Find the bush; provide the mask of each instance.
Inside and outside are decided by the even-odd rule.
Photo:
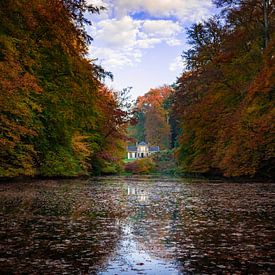
[[[150,158],[145,158],[143,159],[139,159],[135,161],[127,163],[125,166],[125,171],[130,173],[137,174],[147,174],[153,171],[155,167],[155,162]]]
[[[170,161],[174,161],[174,155],[172,150],[162,150],[162,151],[155,153],[152,155],[152,159],[157,162]]]
[[[164,174],[168,174],[172,175],[176,173],[176,165],[174,157],[174,154],[172,150],[163,150],[152,155],[152,158],[156,165],[155,170],[158,173]]]
[[[43,162],[43,164],[40,168],[40,174],[43,176],[77,176],[81,175],[86,174],[79,163],[79,162],[72,153],[63,148],[59,148],[55,151],[49,151],[46,156]]]

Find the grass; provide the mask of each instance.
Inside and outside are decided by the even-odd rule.
[[[137,159],[129,159],[125,158],[123,161],[125,164],[128,163],[135,161]]]

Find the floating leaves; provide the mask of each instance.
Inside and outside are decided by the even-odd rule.
[[[144,274],[157,273],[169,274],[182,273],[202,273],[206,274],[225,273],[235,273],[270,274],[274,266],[273,238],[274,228],[274,185],[255,183],[245,184],[214,182],[189,181],[170,178],[157,178],[146,176],[136,177],[118,177],[96,178],[89,180],[43,181],[6,184],[0,185],[0,268],[3,273],[85,273],[116,274],[131,272]]]

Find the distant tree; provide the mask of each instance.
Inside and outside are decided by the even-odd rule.
[[[166,149],[170,147],[170,134],[169,116],[168,111],[164,108],[163,104],[167,97],[171,94],[172,88],[168,86],[163,86],[163,87],[152,89],[147,93],[143,96],[139,97],[136,104],[137,108],[137,113],[140,120],[138,120],[138,124],[139,129],[144,129],[144,136],[146,141],[153,145],[159,145],[161,148]]]
[[[175,89],[178,87],[175,85],[173,85],[173,90],[169,96],[165,99],[163,103],[163,107],[166,112],[168,115],[168,123],[170,127],[170,148],[174,148],[178,146],[178,138],[181,132],[180,133],[181,130],[179,124],[179,119],[177,114],[174,109],[175,101],[174,103],[175,97]]]

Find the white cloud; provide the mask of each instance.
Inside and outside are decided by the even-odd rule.
[[[176,57],[172,63],[170,63],[169,68],[169,70],[174,72],[179,71],[179,72],[183,71],[183,70],[185,66],[185,64],[181,56],[177,56],[179,57]]]
[[[91,47],[91,51],[93,54],[93,56],[99,56],[100,58],[98,59],[99,63],[105,67],[109,70],[111,68],[120,68],[126,66],[134,66],[136,62],[140,62],[142,54],[139,50],[129,51],[118,51],[113,49],[107,48],[105,48]]]
[[[92,37],[94,38],[94,42],[90,49],[90,53],[93,58],[98,58],[102,66],[111,70],[114,68],[121,68],[125,66],[134,66],[140,62],[146,50],[154,47],[159,44],[164,43],[170,47],[183,46],[182,35],[184,33],[183,24],[194,22],[207,18],[210,14],[213,7],[211,0],[87,0],[87,3],[99,6],[104,6],[108,9],[100,14],[96,19],[90,28]],[[178,58],[170,64],[169,71],[176,71],[183,67],[182,58]],[[140,12],[144,12],[149,15],[147,20],[135,20],[133,15]],[[177,19],[177,21],[170,19],[172,18]]]
[[[104,7],[105,9],[106,10],[101,10],[100,13],[106,13],[110,14],[110,13],[114,8],[114,4],[112,0],[86,0],[86,3],[89,5],[91,5],[95,7]]]
[[[125,16],[119,19],[108,19],[100,21],[96,26],[94,30],[94,37],[99,41],[107,46],[116,47],[132,47],[140,45],[148,45],[148,47],[154,44],[167,41],[169,45],[178,45],[177,35],[181,33],[183,30],[182,26],[178,22],[174,22],[171,20],[134,20],[129,16]]]
[[[176,17],[182,21],[195,21],[199,21],[209,16],[211,7],[213,7],[212,0],[151,0],[113,0],[114,5],[117,15],[123,15],[140,11],[146,12],[153,16],[160,17]]]
[[[181,32],[182,31],[182,27],[181,26],[178,22],[174,22],[170,20],[145,20],[143,26],[144,32],[148,34],[150,36],[167,37],[173,36]]]
[[[93,4],[99,6],[104,6],[108,8],[99,14],[88,15],[94,25],[87,27],[87,31],[95,39],[90,48],[90,58],[98,58],[97,62],[107,70],[113,72],[115,77],[114,82],[115,86],[120,89],[130,85],[136,89],[136,95],[140,95],[150,88],[166,83],[171,83],[177,75],[185,69],[185,64],[180,56],[172,60],[175,56],[179,55],[181,51],[190,47],[186,43],[185,32],[183,28],[189,26],[193,23],[209,18],[215,11],[212,0],[86,0],[88,4]]]
[[[88,5],[101,6],[107,6],[108,3],[106,1],[100,0],[86,0],[86,1]]]
[[[86,0],[86,1],[88,5],[92,5],[95,7],[102,7],[106,8],[104,10],[100,10],[100,13],[98,14],[94,14],[92,15],[92,19],[93,23],[95,20],[102,20],[110,18],[114,10],[114,6],[112,2],[113,1],[103,0]],[[88,16],[90,16],[89,14]]]
[[[126,65],[132,66],[141,61],[142,50],[151,48],[160,43],[165,43],[170,46],[179,46],[182,42],[178,39],[178,35],[182,32],[182,27],[178,22],[174,22],[171,20],[135,20],[129,16],[125,16],[118,19],[106,19],[98,22],[93,29],[96,46],[91,47],[91,55],[94,57],[100,57],[103,66],[110,67],[118,67]]]
[[[166,42],[169,46],[179,46],[183,43],[178,39],[174,38],[169,38],[171,39],[167,39]]]
[[[114,47],[133,47],[136,41],[139,30],[140,23],[135,21],[129,16],[125,16],[119,20],[113,19],[109,19],[101,21],[97,25],[97,31],[94,37],[102,42],[107,46]]]
[[[155,45],[162,42],[162,40],[157,38],[145,38],[141,39],[139,39],[136,41],[136,45],[139,49],[140,48],[146,49],[154,47]]]

